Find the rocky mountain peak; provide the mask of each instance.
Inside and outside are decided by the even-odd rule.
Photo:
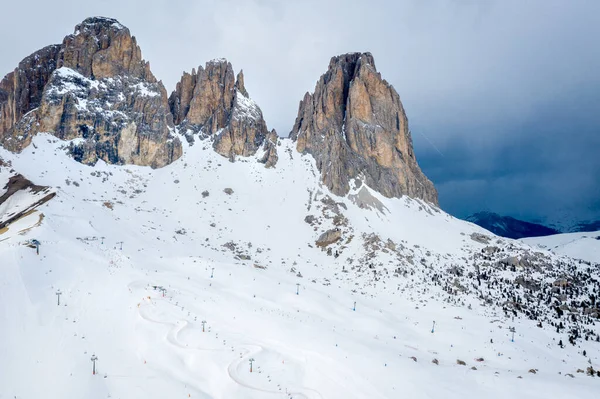
[[[207,135],[215,134],[220,129],[226,125],[232,106],[234,94],[235,77],[231,63],[223,59],[208,61],[204,67],[200,66],[189,74],[184,72],[182,78],[169,98],[169,103],[175,124],[184,126],[184,132],[189,130],[194,133],[202,132]]]
[[[129,29],[121,25],[116,19],[101,17],[91,17],[76,26],[73,34],[66,36],[63,41],[60,67],[64,66],[77,71],[86,77],[98,79],[126,75],[143,79],[150,82],[156,82],[155,78],[150,71],[149,64],[142,59],[141,51],[135,38],[130,33]]]
[[[32,137],[39,132],[47,132],[65,140],[84,139],[71,146],[70,151],[76,160],[88,164],[94,164],[100,159],[113,164],[133,164],[160,167],[170,163],[181,156],[181,142],[170,133],[174,127],[168,105],[166,91],[150,72],[149,64],[142,59],[141,50],[127,28],[112,18],[93,17],[85,20],[76,26],[73,34],[66,36],[61,44],[46,47],[25,58],[14,71],[8,74],[0,83],[0,144],[9,150],[18,152],[30,144]]]
[[[274,166],[277,160],[276,146],[277,142],[277,134],[268,130],[260,108],[250,97],[245,87],[244,76],[241,70],[235,78],[231,63],[224,59],[208,61],[204,67],[200,66],[190,73],[184,73],[175,90],[169,98],[169,106],[181,133],[185,134],[189,141],[193,142],[195,137],[212,139],[215,151],[233,161],[238,156],[253,156],[262,148],[264,154],[260,161],[265,163],[267,167]]]
[[[373,56],[369,53],[350,53],[331,58],[327,72],[321,76],[312,94],[308,93],[300,103],[298,115],[289,137],[297,142],[297,151],[314,156],[321,174],[322,181],[334,194],[342,196],[348,194],[352,186],[357,187],[364,183],[387,197],[399,197],[406,195],[437,204],[437,193],[433,185],[420,170],[414,154],[407,118],[398,94],[392,86],[383,79],[376,69]]]
[[[246,90],[244,83],[244,79],[243,70],[242,71],[241,69],[236,78],[235,88],[244,96],[249,98],[249,94]]]

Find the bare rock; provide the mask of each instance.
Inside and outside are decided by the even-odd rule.
[[[63,41],[59,65],[76,70],[84,76],[96,79],[110,78],[116,76],[129,76],[141,79],[155,84],[156,80],[150,71],[149,64],[142,59],[141,50],[137,44],[135,37],[131,36],[130,31],[115,19],[102,17],[91,17],[76,26],[74,34],[66,36]]]
[[[30,181],[20,174],[14,174],[8,178],[7,183],[0,182],[1,192],[0,199],[0,231],[4,228],[20,218],[26,215],[36,208],[52,199],[56,194],[55,190],[49,187],[35,185]]]
[[[271,168],[275,166],[278,160],[277,147],[279,143],[279,138],[277,133],[274,128],[266,137],[264,141],[263,148],[264,156],[258,161],[264,164],[266,168]]]
[[[323,248],[328,246],[340,240],[341,238],[341,230],[337,228],[335,229],[331,229],[321,234],[319,238],[317,239],[316,244],[318,247],[322,247]]]
[[[23,116],[40,105],[44,88],[57,66],[61,45],[52,45],[39,50],[22,60],[14,71],[5,76],[0,83],[0,144],[11,151],[17,151],[29,144],[31,137],[27,136],[19,140],[6,140],[9,138],[13,138],[11,134],[14,126]]]
[[[11,151],[18,152],[30,144],[32,137],[39,132],[46,132],[65,140],[82,139],[70,147],[71,154],[80,162],[93,165],[100,159],[112,164],[132,164],[156,167],[164,166],[181,157],[182,151],[180,140],[170,133],[174,129],[164,86],[150,73],[149,64],[141,59],[141,51],[128,29],[112,18],[93,17],[85,20],[75,28],[75,32],[64,39],[61,45],[49,46],[33,54],[21,62],[18,68],[0,83],[0,144]]]
[[[414,155],[408,121],[398,95],[394,88],[381,78],[375,67],[374,59],[370,53],[352,53],[331,58],[328,70],[318,81],[313,94],[307,93],[300,103],[297,119],[290,136],[297,144],[297,151],[314,156],[321,174],[322,181],[334,194],[344,196],[351,190],[350,181],[356,178],[387,197],[399,197],[406,195],[437,204],[437,192],[432,184],[421,171]]]
[[[470,236],[471,239],[479,243],[485,244],[489,244],[490,240],[491,240],[489,236],[479,233],[473,232]]]
[[[307,215],[304,220],[307,223],[311,225],[313,225],[317,220],[317,218],[313,215]]]
[[[260,109],[250,97],[244,85],[243,71],[235,77],[231,63],[223,59],[209,61],[203,69],[202,65],[190,73],[185,73],[169,98],[169,106],[180,131],[188,136],[188,141],[193,142],[195,134],[202,138],[213,138],[213,146],[216,152],[232,161],[238,156],[248,157],[256,154],[261,147],[265,154],[258,160],[268,167],[274,166],[277,161],[277,135],[275,131],[269,132]]]

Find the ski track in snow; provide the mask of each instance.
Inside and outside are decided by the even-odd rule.
[[[238,371],[242,364],[249,364],[249,359],[253,357],[264,350],[264,347],[254,344],[243,344],[235,347],[233,352],[237,353],[241,350],[244,354],[238,359],[232,361],[227,367],[227,371],[229,376],[233,381],[241,386],[264,393],[282,397],[313,399],[322,399],[322,395],[318,391],[306,388],[285,388],[283,393],[281,390],[269,390],[258,387],[244,381]],[[190,323],[186,320],[178,319],[174,321],[169,321],[159,320],[148,315],[148,307],[171,305],[174,306],[171,302],[167,303],[165,298],[155,298],[147,297],[140,303],[144,305],[138,307],[138,313],[140,317],[148,322],[162,324],[171,327],[165,337],[166,341],[178,348],[188,351],[200,351],[223,352],[225,349],[210,348],[189,346],[179,340],[179,334],[185,329],[190,328]],[[139,281],[129,284],[129,288],[139,288],[143,286],[142,282]]]

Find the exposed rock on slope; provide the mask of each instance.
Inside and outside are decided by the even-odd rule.
[[[326,247],[340,240],[341,238],[341,233],[340,229],[336,228],[337,229],[332,229],[325,232],[321,234],[319,238],[317,239],[316,244],[319,247]]]
[[[0,231],[4,228],[46,202],[53,198],[56,194],[54,190],[48,187],[40,186],[36,185],[21,175],[16,173],[0,158]]]
[[[61,49],[61,45],[51,45],[40,50],[25,58],[14,71],[8,74],[0,83],[0,140],[11,131],[13,127],[25,114],[39,106],[41,101],[44,88],[54,70],[56,69]],[[11,144],[18,145],[9,141],[4,144]]]
[[[349,192],[351,180],[356,179],[388,197],[399,197],[406,195],[437,204],[437,191],[418,166],[413,150],[411,137],[408,127],[408,121],[397,93],[377,72],[372,55],[368,53],[351,53],[332,58],[327,72],[318,81],[313,94],[307,93],[300,103],[298,115],[290,137],[297,142],[297,151],[310,154],[316,159],[324,184],[336,195],[345,195]]]
[[[191,74],[185,73],[168,100],[175,123],[191,142],[195,133],[202,138],[210,137],[214,139],[213,144],[215,151],[233,161],[236,156],[252,156],[262,147],[265,153],[261,161],[268,167],[274,166],[277,161],[277,134],[273,131],[269,133],[260,108],[249,96],[244,84],[244,77],[241,71],[235,79],[232,64],[222,59],[208,62],[205,67],[198,67],[198,71],[192,70]]]
[[[133,164],[160,167],[167,165],[181,156],[181,142],[170,134],[173,126],[164,86],[151,74],[148,63],[142,60],[141,51],[128,29],[113,19],[96,17],[87,19],[76,26],[74,34],[67,36],[60,45],[46,47],[23,60],[15,71],[7,75],[0,84],[0,144],[14,152],[18,152],[30,144],[32,136],[40,132],[48,132],[62,139],[83,138],[81,142],[70,148],[76,160],[92,165],[100,159],[113,164]]]

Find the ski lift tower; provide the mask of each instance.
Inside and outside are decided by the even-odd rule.
[[[39,246],[42,244],[36,239],[32,239],[31,241],[31,245],[32,245],[36,248],[36,252],[38,256],[39,254]]]
[[[98,359],[96,355],[94,353],[91,358],[91,360],[93,363],[93,375],[97,374],[96,373],[96,362]]]

